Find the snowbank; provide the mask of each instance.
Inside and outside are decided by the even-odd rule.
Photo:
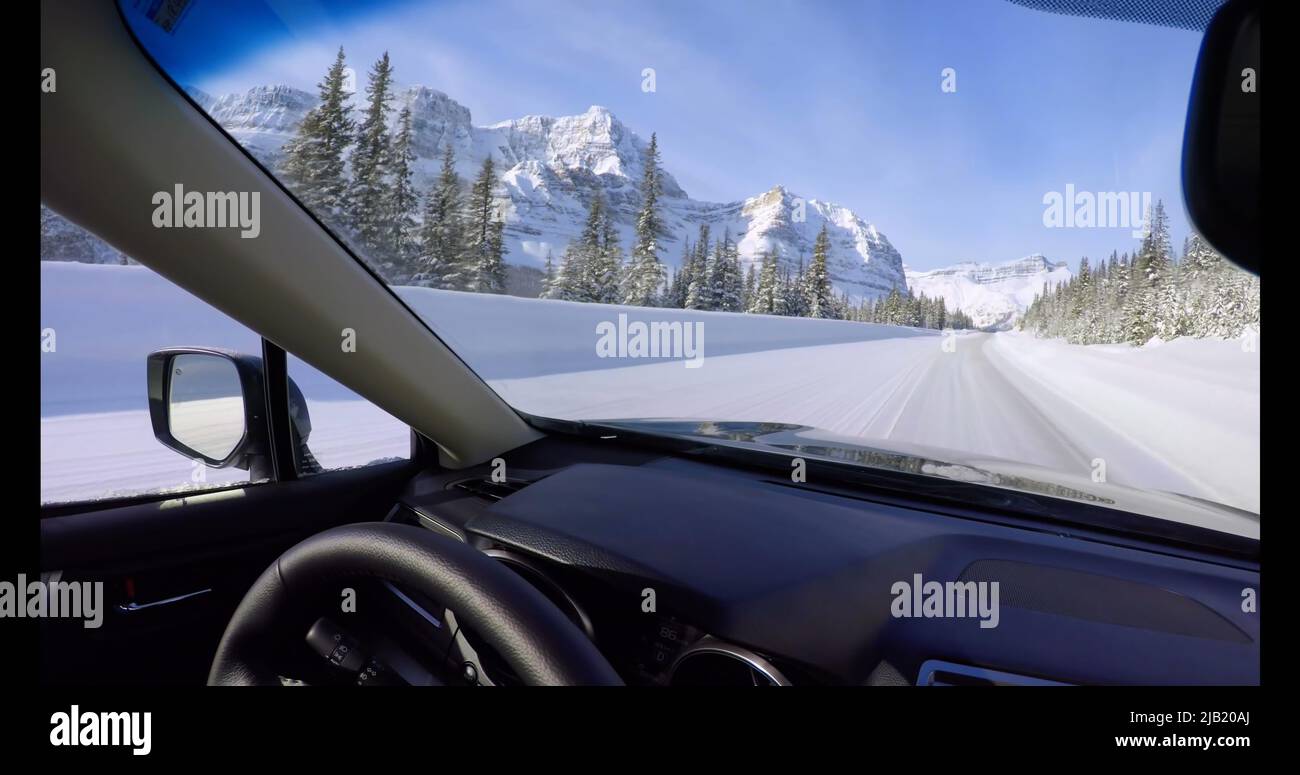
[[[1123,345],[1073,345],[1057,340],[1042,340],[1021,332],[995,336],[990,356],[1020,383],[1027,399],[1073,439],[1110,441],[1091,445],[1089,454],[1106,461],[1107,477],[1141,481],[1146,487],[1182,492],[1257,512],[1260,506],[1260,347],[1248,352],[1238,340],[1184,338],[1139,348]]]
[[[670,358],[635,360],[599,357],[596,348],[598,324],[616,323],[620,315],[626,315],[628,321],[703,324],[705,358],[832,344],[915,338],[935,339],[939,332],[893,326],[873,325],[832,320],[791,319],[787,317],[593,304],[445,291],[411,287],[397,287],[398,294],[455,351],[485,380],[564,374],[640,365],[654,360],[669,362]]]

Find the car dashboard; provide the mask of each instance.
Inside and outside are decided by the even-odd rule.
[[[629,685],[1259,684],[1259,618],[1242,607],[1243,590],[1259,588],[1258,562],[1029,522],[1013,525],[956,509],[911,505],[867,491],[777,479],[766,472],[718,466],[706,461],[550,437],[517,451],[503,477],[499,468],[429,472],[417,477],[387,517],[475,545],[525,577],[588,635]],[[384,583],[381,630],[402,624],[392,662],[437,667],[408,670],[408,683],[510,684],[517,681],[507,666],[442,607]],[[898,584],[997,584],[995,616],[939,616],[920,609],[900,612]]]

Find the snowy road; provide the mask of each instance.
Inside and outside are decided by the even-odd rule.
[[[1045,413],[1039,410],[1008,372],[989,355],[994,334],[974,333],[958,339],[958,346],[946,353],[932,347],[878,411],[878,421],[860,430],[859,435],[883,439],[895,439],[955,450],[978,450],[986,454],[1031,461],[1062,471],[1088,471],[1090,457]]]
[[[1188,494],[1254,511],[1259,509],[1259,352],[1243,353],[1238,342],[1180,341],[1148,348],[1074,346],[1011,333],[958,335],[947,352],[939,335],[835,344],[709,358],[702,369],[688,371],[676,362],[490,382],[510,401],[535,414],[583,419],[677,418],[798,423],[889,447],[891,441],[955,451],[954,460],[988,456],[1037,465],[1090,479],[1099,460],[1110,483]]]

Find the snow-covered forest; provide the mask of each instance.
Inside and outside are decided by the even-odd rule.
[[[1042,290],[1021,320],[1021,328],[1046,338],[1062,338],[1074,344],[1128,343],[1141,346],[1154,338],[1166,341],[1185,336],[1235,338],[1251,332],[1260,333],[1260,279],[1236,268],[1195,233],[1186,238],[1180,258],[1172,250],[1167,216],[1162,202],[1157,201],[1148,217],[1147,233],[1134,255],[1115,253],[1094,267],[1086,257],[1081,260],[1078,272],[1068,281]]]
[[[845,295],[834,295],[827,272],[827,260],[831,247],[825,227],[814,244],[812,261],[793,270],[782,268],[774,250],[764,252],[758,265],[743,269],[737,245],[729,231],[711,241],[709,224],[701,224],[697,239],[685,241],[678,271],[659,281],[657,293],[650,294],[646,306],[843,320],[942,329],[972,328],[970,319],[960,311],[947,312],[943,298],[900,293],[897,288],[878,303],[867,299],[856,305]],[[620,288],[620,279],[627,277],[617,235],[602,199],[594,199],[582,236],[565,250],[558,263],[548,257],[541,298],[594,303],[629,303]]]

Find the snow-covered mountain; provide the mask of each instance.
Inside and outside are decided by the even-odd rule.
[[[74,262],[100,264],[130,264],[135,262],[93,235],[59,215],[42,204],[40,209],[41,217],[41,232],[40,261]]]
[[[1024,313],[1036,294],[1042,292],[1045,282],[1051,287],[1070,278],[1072,273],[1064,262],[1053,263],[1039,253],[996,265],[968,262],[945,268],[922,272],[906,271],[908,287],[918,295],[923,293],[929,297],[942,296],[949,311],[959,309],[970,315],[977,327],[1005,329]]]
[[[475,126],[469,110],[441,92],[418,85],[401,91],[394,102],[393,121],[403,106],[411,108],[418,188],[427,190],[437,173],[445,145],[452,145],[460,175],[470,179],[489,154],[502,170],[501,204],[507,220],[507,262],[540,268],[549,254],[558,260],[566,245],[580,233],[591,198],[601,192],[615,213],[625,246],[630,246],[635,214],[640,205],[639,183],[644,169],[647,143],[604,107],[594,106],[578,116],[528,116],[485,126]],[[834,287],[854,299],[877,298],[906,283],[901,255],[877,228],[853,212],[838,205],[800,196],[779,186],[747,199],[726,204],[692,200],[667,170],[662,171],[665,233],[660,241],[660,257],[670,268],[678,267],[686,238],[694,242],[701,224],[708,223],[713,239],[729,230],[744,263],[755,262],[764,250],[775,249],[790,268],[811,257],[813,241],[825,222],[833,244],[829,270]],[[196,101],[260,160],[273,166],[304,115],[317,101],[315,95],[285,85],[255,87],[246,93],[215,98],[196,89],[189,90]]]
[[[315,96],[291,87],[281,85],[256,87],[243,94],[214,98],[196,89],[188,90],[192,97],[223,127],[234,135],[258,158],[277,158],[284,142],[291,137],[302,118],[318,101]]]

